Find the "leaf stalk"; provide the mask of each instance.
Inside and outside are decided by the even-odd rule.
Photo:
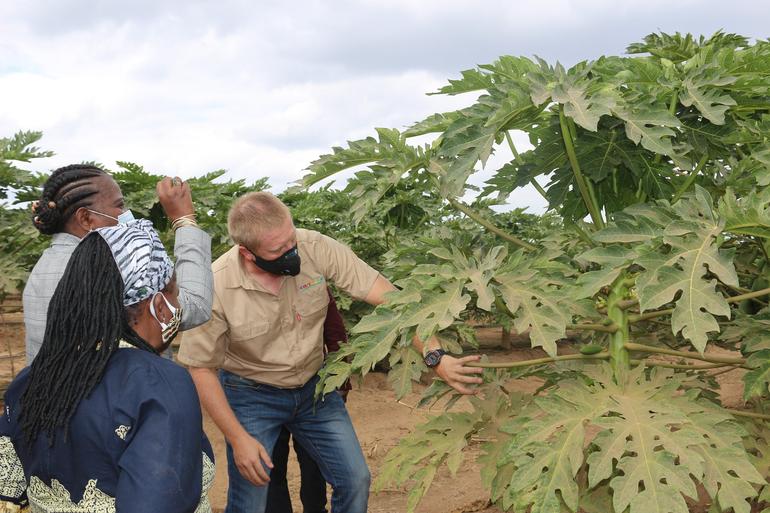
[[[604,222],[600,212],[596,198],[591,195],[590,190],[582,173],[576,154],[574,146],[574,141],[564,113],[563,105],[559,105],[559,118],[562,137],[567,155],[574,174],[577,185],[584,203],[595,226],[599,229],[604,228]]]
[[[656,311],[633,315],[629,316],[629,322],[634,323],[663,316],[672,314],[674,310],[673,308],[669,309],[659,310]],[[766,288],[760,290],[725,298],[727,303],[735,303],[764,296],[770,294],[770,288]]]
[[[692,185],[697,177],[698,174],[701,170],[708,160],[708,154],[705,154],[698,163],[696,167],[692,171],[685,181],[675,194],[671,202],[672,204],[677,202],[681,197]]]
[[[636,351],[657,354],[661,354],[697,360],[712,363],[716,363],[734,365],[745,365],[746,359],[738,357],[732,357],[717,355],[706,355],[663,348],[630,342],[626,342],[624,347],[629,351]]]
[[[610,355],[606,351],[592,355],[574,354],[519,361],[509,362],[482,363],[476,362],[467,363],[466,366],[470,367],[487,368],[494,368],[498,369],[505,368],[514,368],[531,366],[562,361],[579,360],[604,360],[609,359]]]
[[[523,248],[528,251],[536,251],[536,247],[506,232],[495,225],[490,221],[474,210],[466,205],[452,198],[448,198],[448,202],[456,209],[460,211],[479,224],[491,232],[506,240]]]

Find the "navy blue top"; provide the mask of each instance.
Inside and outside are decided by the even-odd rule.
[[[203,431],[199,399],[189,373],[179,365],[146,351],[133,348],[120,348],[111,356],[101,381],[88,397],[80,402],[72,418],[66,441],[62,429],[58,430],[53,447],[49,447],[49,439],[43,432],[29,448],[17,420],[20,412],[19,401],[29,379],[29,368],[25,368],[12,382],[5,395],[5,412],[0,424],[0,436],[10,437],[22,465],[27,484],[34,475],[48,486],[54,478],[70,492],[72,502],[79,502],[89,481],[94,479],[99,490],[114,498],[117,511],[128,513],[158,511],[173,513],[194,512],[201,498],[203,453],[213,462],[213,451]]]

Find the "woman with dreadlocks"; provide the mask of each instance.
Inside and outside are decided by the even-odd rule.
[[[88,512],[93,513],[201,513],[211,511],[205,494],[213,479],[213,452],[203,432],[199,400],[189,373],[182,367],[159,356],[176,335],[182,316],[173,266],[149,220],[137,220],[124,225],[101,228],[86,236],[75,249],[50,303],[42,348],[36,359],[13,380],[5,395],[5,411],[0,423],[0,499],[30,506],[34,513]]]
[[[43,186],[41,198],[32,204],[33,225],[43,234],[52,236],[51,245],[44,252],[32,271],[23,292],[23,305],[25,325],[27,364],[31,364],[40,349],[45,331],[48,305],[71,255],[80,240],[92,230],[125,222],[133,218],[131,211],[125,208],[123,196],[117,183],[107,172],[93,165],[83,164],[63,167],[54,171]],[[196,225],[189,186],[177,178],[166,178],[157,185],[158,197],[175,230],[175,243],[176,271],[180,289],[179,297],[185,313],[180,326],[183,331],[207,322],[210,317],[212,304],[212,286],[210,237]]]

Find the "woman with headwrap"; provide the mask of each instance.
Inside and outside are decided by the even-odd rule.
[[[179,328],[181,313],[173,267],[150,221],[140,220],[123,225],[101,228],[86,236],[75,250],[51,300],[42,348],[36,359],[11,384],[6,393],[4,418],[0,419],[0,498],[23,505],[28,501],[33,512],[203,513],[211,510],[205,495],[213,479],[213,453],[202,429],[202,419],[197,393],[187,370],[158,356],[171,342]]]
[[[133,218],[132,212],[126,208],[120,187],[109,173],[92,164],[79,164],[62,167],[54,171],[43,186],[40,199],[32,203],[32,223],[41,234],[51,236],[51,244],[43,253],[31,272],[22,294],[24,315],[27,365],[31,364],[40,349],[44,336],[49,302],[73,252],[82,238],[92,230],[124,223]],[[181,330],[190,329],[207,322],[211,315],[213,278],[211,270],[211,237],[198,226],[195,220],[193,203],[189,185],[178,178],[166,177],[157,184],[156,189],[159,201],[174,229],[176,273],[180,290],[179,299],[184,309]],[[165,354],[171,359],[171,350]]]

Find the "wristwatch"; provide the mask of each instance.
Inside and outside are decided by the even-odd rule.
[[[437,366],[440,362],[443,356],[448,353],[441,349],[433,350],[426,353],[424,357],[424,362],[429,368],[433,368]]]

